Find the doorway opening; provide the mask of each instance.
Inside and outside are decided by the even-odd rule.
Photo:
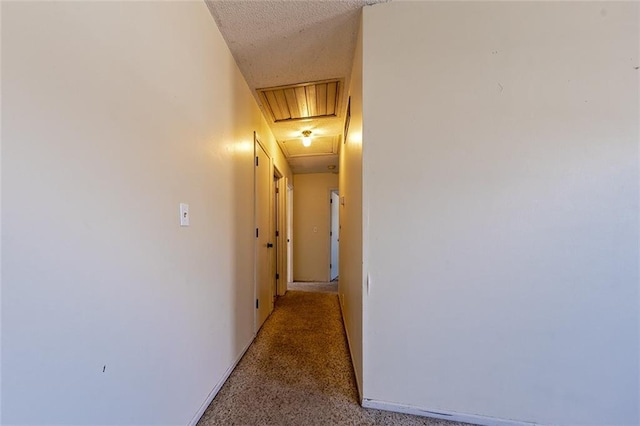
[[[287,213],[286,220],[286,232],[287,266],[287,276],[285,292],[293,281],[293,245],[292,247],[293,235],[293,189],[291,182],[287,182],[287,186],[286,209]]]
[[[330,281],[336,281],[339,276],[339,232],[340,228],[339,219],[339,194],[338,190],[332,190],[330,195],[331,197],[330,202],[331,210],[330,219],[331,223],[330,234],[330,275]]]

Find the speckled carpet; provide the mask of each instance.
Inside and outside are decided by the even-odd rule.
[[[245,355],[199,421],[198,426],[219,425],[432,425],[453,426],[462,424],[440,420],[362,408],[358,403],[358,397],[339,306],[338,296],[334,294],[297,291],[289,291],[277,301],[275,310],[265,323]]]
[[[299,291],[305,291],[327,293],[331,293],[338,294],[338,284],[337,280],[332,282],[296,282],[288,283],[288,290]]]

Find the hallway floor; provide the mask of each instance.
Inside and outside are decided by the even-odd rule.
[[[198,426],[219,425],[431,425],[454,426],[462,424],[440,420],[362,408],[358,403],[358,396],[340,311],[338,296],[323,286],[324,293],[307,291],[290,291],[278,299],[275,310],[267,320],[243,358],[199,421]]]
[[[330,282],[296,282],[288,283],[288,291],[304,291],[324,293],[329,293],[338,294],[338,281],[334,281]]]

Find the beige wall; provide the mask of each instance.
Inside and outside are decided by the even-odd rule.
[[[340,195],[344,202],[340,207],[340,268],[339,291],[345,325],[360,396],[362,399],[363,347],[362,333],[363,315],[362,305],[363,289],[363,239],[362,227],[363,223],[362,210],[362,104],[363,100],[362,85],[362,27],[360,27],[355,52],[350,91],[351,103],[351,118],[347,138],[340,151],[340,182],[339,187]]]
[[[365,297],[365,350],[364,395],[366,405],[450,413],[485,424],[496,418],[544,424],[639,424],[639,344],[638,207],[639,79],[640,4],[632,2],[393,2],[364,8],[364,210],[369,289]]]
[[[294,175],[293,236],[293,269],[294,281],[329,281],[330,252],[330,189],[338,189],[338,175],[333,173],[316,173],[314,174],[300,174]]]
[[[189,424],[253,337],[254,300],[253,133],[257,129],[266,145],[275,146],[271,135],[204,2],[2,2],[2,424]],[[179,227],[178,203],[190,203],[191,227]]]

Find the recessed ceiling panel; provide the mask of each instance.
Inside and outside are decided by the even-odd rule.
[[[281,145],[286,156],[290,158],[293,157],[309,156],[324,155],[337,154],[338,143],[341,137],[337,136],[329,136],[327,137],[318,137],[312,138],[311,146],[305,147],[302,143],[302,139],[295,139],[283,141]]]
[[[334,117],[338,116],[338,104],[342,85],[339,79],[323,81],[261,89],[257,90],[264,107],[271,116],[272,120],[276,122],[313,118]]]
[[[338,173],[339,161],[339,155],[318,155],[316,156],[295,157],[288,160],[292,171],[294,174],[309,173]]]

